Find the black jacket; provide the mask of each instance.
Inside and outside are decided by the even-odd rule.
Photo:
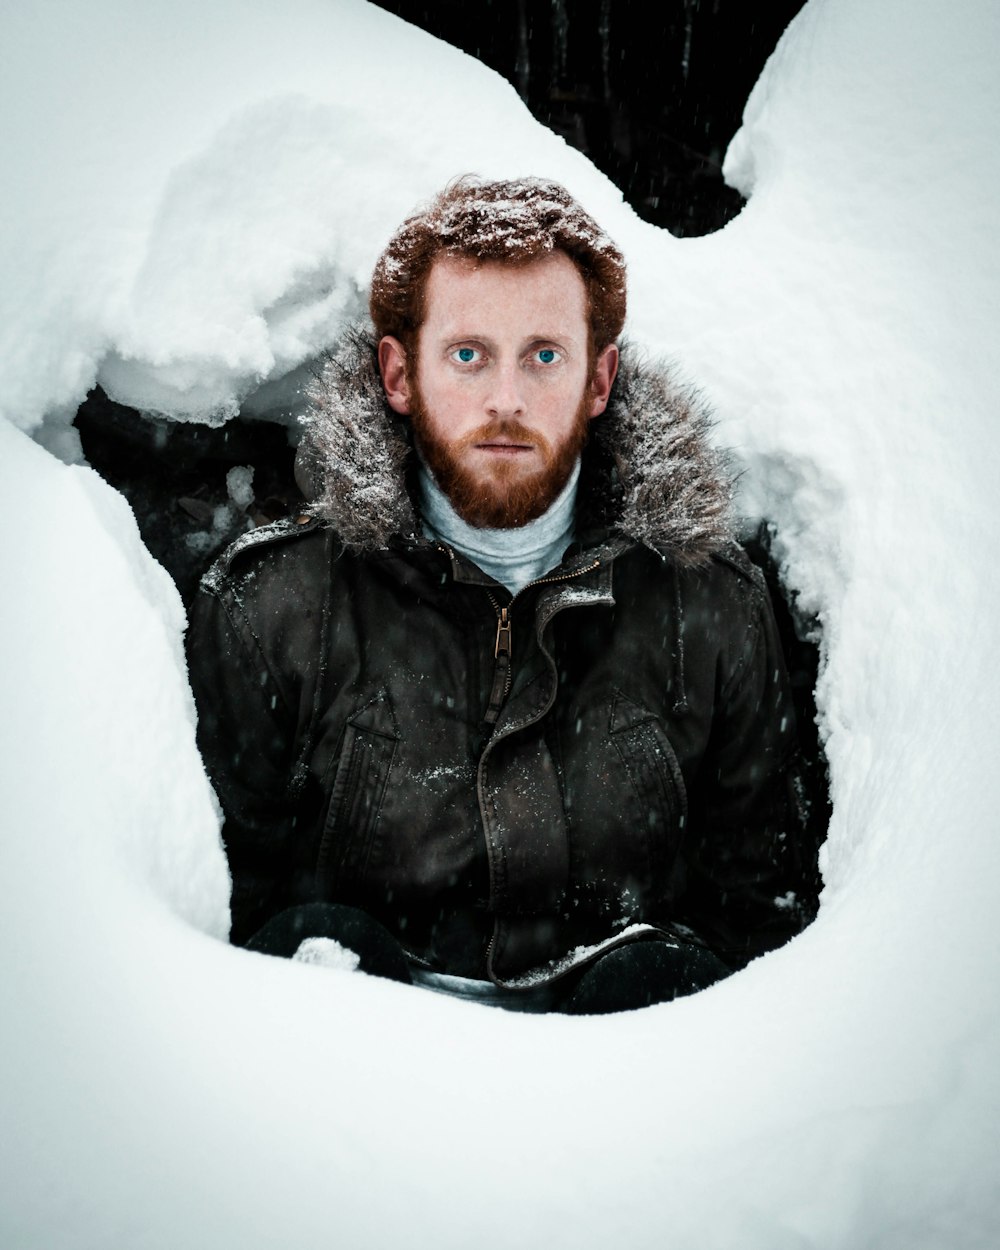
[[[203,580],[189,635],[189,665],[199,711],[199,743],[225,814],[224,837],[233,875],[233,941],[243,942],[271,915],[294,902],[323,897],[360,906],[382,920],[413,954],[439,970],[521,986],[551,979],[589,956],[594,947],[629,939],[647,926],[697,936],[734,967],[788,939],[807,920],[794,787],[794,716],[767,592],[759,575],[725,531],[727,484],[688,396],[675,392],[659,372],[625,369],[585,454],[577,516],[578,541],[557,569],[515,597],[464,558],[421,537],[406,479],[410,459],[405,430],[385,407],[370,348],[357,340],[328,364],[316,389],[308,456],[319,497],[309,513],[243,536]]]

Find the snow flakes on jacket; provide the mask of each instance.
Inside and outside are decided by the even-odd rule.
[[[590,439],[584,452],[577,508],[578,534],[594,526],[619,532],[651,548],[683,567],[698,567],[731,542],[728,515],[732,487],[724,456],[707,440],[710,421],[693,390],[676,386],[662,366],[642,362],[626,349],[606,412],[592,423]],[[355,330],[326,359],[309,391],[311,408],[296,468],[303,486],[314,499],[311,511],[334,527],[347,547],[362,551],[384,548],[394,535],[418,535],[420,527],[407,482],[413,461],[407,423],[386,405],[373,337]]]

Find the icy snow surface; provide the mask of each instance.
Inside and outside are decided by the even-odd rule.
[[[743,215],[715,237],[680,242],[637,221],[603,177],[530,118],[508,86],[472,61],[362,3],[137,3],[5,4],[0,15],[3,220],[0,242],[0,493],[5,508],[0,745],[3,845],[0,1242],[5,1248],[446,1247],[968,1248],[998,1245],[998,786],[996,345],[1000,323],[997,240],[1000,10],[993,0],[810,0],[767,66],[728,156],[728,177],[753,197]],[[674,356],[717,406],[720,436],[746,465],[744,506],[779,522],[790,586],[823,623],[825,666],[819,696],[836,800],[820,919],[796,942],[698,997],[626,1016],[586,1020],[508,1015],[395,984],[255,956],[224,945],[228,885],[212,799],[196,754],[180,645],[182,611],[172,587],[144,551],[125,503],[75,458],[69,416],[96,379],[118,400],[179,417],[223,418],[249,393],[261,409],[295,387],[280,380],[331,338],[361,303],[371,264],[394,223],[451,176],[472,169],[487,175],[546,174],[566,183],[625,248],[632,269],[632,337]]]

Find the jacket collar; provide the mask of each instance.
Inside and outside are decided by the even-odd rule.
[[[707,440],[711,422],[695,393],[672,382],[664,366],[642,362],[626,348],[606,413],[592,423],[591,437],[584,452],[577,502],[577,535],[586,548],[618,536],[644,544],[680,566],[699,567],[731,541],[727,517],[732,487],[724,458]],[[297,475],[317,517],[333,526],[346,546],[358,551],[380,551],[399,539],[422,543],[413,487],[415,463],[407,424],[386,405],[372,335],[355,329],[324,360],[308,393],[311,408],[305,419],[306,432],[297,459]]]

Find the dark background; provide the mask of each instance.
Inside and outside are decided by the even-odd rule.
[[[478,58],[510,81],[535,117],[585,154],[612,179],[641,217],[678,235],[710,234],[739,212],[743,199],[721,181],[721,164],[728,144],[739,126],[746,99],[785,27],[802,7],[802,0],[654,0],[654,19],[640,19],[638,6],[629,0],[374,0],[375,4]]]

